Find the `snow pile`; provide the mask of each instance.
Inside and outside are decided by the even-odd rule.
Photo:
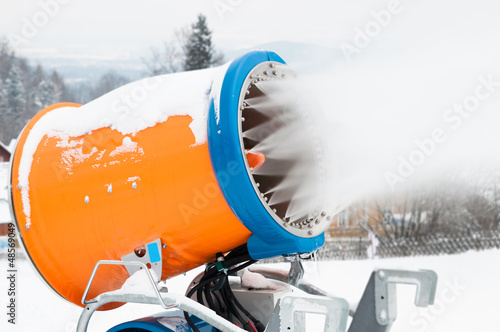
[[[120,295],[133,293],[134,294],[143,294],[149,296],[156,297],[153,287],[147,274],[145,273],[150,273],[153,279],[154,280],[158,280],[157,276],[153,270],[149,269],[149,272],[144,269],[140,269],[127,279],[120,289],[113,291],[105,293],[111,295]],[[97,300],[99,299],[101,295],[97,296]]]
[[[72,163],[80,162],[97,151],[91,151],[90,155],[81,153],[81,141],[69,139],[86,135],[99,128],[110,127],[124,135],[134,135],[143,130],[165,121],[172,116],[188,115],[193,119],[189,126],[193,133],[196,145],[205,143],[207,138],[207,121],[210,98],[215,98],[220,94],[221,81],[228,67],[224,67],[166,75],[148,78],[123,86],[81,107],[65,107],[54,110],[43,116],[33,127],[24,145],[19,170],[19,182],[23,205],[23,211],[26,216],[27,226],[31,224],[31,213],[29,193],[29,177],[33,161],[33,157],[39,144],[45,136],[52,137],[59,137],[61,141],[58,146],[75,148],[67,152],[64,159],[70,169]],[[123,140],[123,145],[111,153],[117,154],[130,151],[143,152],[129,136]]]
[[[133,152],[141,154],[145,154],[142,148],[138,147],[138,146],[137,142],[133,142],[130,137],[126,136],[122,141],[122,145],[118,147],[113,151],[110,154],[111,158],[119,154],[128,153]]]
[[[247,269],[245,269],[241,278],[241,286],[245,288],[252,289],[279,289],[284,287],[282,285],[272,280],[266,278],[260,274],[252,272]]]

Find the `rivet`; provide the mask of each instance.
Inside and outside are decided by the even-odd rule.
[[[319,218],[318,220],[317,218],[315,221],[316,224],[319,224],[320,222]]]
[[[136,182],[133,182],[132,187],[134,189],[138,188],[137,187],[137,186]]]
[[[162,245],[162,248],[166,248],[167,246],[164,242]]]
[[[249,95],[250,93],[249,89],[248,91],[247,89],[246,94]]]
[[[275,208],[273,208],[273,212],[276,213],[277,211],[277,209]]]
[[[256,187],[260,187],[260,183],[256,183]]]
[[[269,75],[269,71],[265,70],[263,73],[266,75]]]
[[[108,186],[107,192],[110,193],[112,193],[112,187],[110,186]]]
[[[25,230],[29,230],[30,229],[30,225],[28,224],[25,225]]]
[[[276,76],[278,75],[278,72],[277,71],[273,71],[273,75]]]
[[[251,79],[255,78],[254,77],[254,75],[252,74],[248,77]]]
[[[242,110],[246,109],[244,108],[246,107],[242,105],[240,108]]]
[[[16,187],[16,189],[21,190],[22,189],[22,185],[18,184]]]
[[[311,230],[309,231],[308,232],[309,235],[313,235],[313,231]]]
[[[309,229],[310,228],[313,228],[313,224],[308,224]]]
[[[275,66],[274,62],[273,64],[272,62],[270,65],[271,68],[274,68]]]
[[[89,196],[85,196],[85,200],[84,198],[85,203],[89,203]]]
[[[241,119],[241,122],[244,122],[245,120],[245,118],[243,116]]]
[[[324,211],[322,211],[321,214],[321,216],[324,216],[322,217],[326,216],[326,212]]]

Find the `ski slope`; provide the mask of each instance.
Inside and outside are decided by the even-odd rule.
[[[357,261],[329,261],[319,262],[317,267],[312,261],[305,264],[308,279],[324,289],[353,303],[357,302],[360,298],[371,271],[375,268],[406,269],[434,269],[439,275],[435,306],[424,309],[413,306],[413,298],[415,290],[414,286],[398,286],[398,317],[391,331],[407,332],[440,331],[500,331],[500,321],[497,316],[500,311],[500,268],[498,264],[500,260],[500,249],[481,252],[469,252],[464,254],[449,256],[421,257]],[[0,331],[28,331],[67,332],[75,330],[81,309],[58,297],[42,282],[26,260],[18,259],[18,274],[17,321],[15,326],[7,323],[7,318],[4,312],[0,323]],[[162,310],[160,307],[145,305],[127,305],[111,311],[96,313],[90,323],[89,332],[105,331],[109,328],[123,321],[146,316]],[[200,271],[199,267],[183,276],[177,277],[167,282],[170,292],[183,293],[189,282]],[[6,304],[7,281],[3,276],[0,280],[1,303]],[[6,271],[6,260],[2,258],[2,270]],[[284,263],[275,265],[285,267]]]

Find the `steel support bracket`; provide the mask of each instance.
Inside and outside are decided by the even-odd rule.
[[[393,270],[380,269],[373,272],[366,287],[363,295],[354,315],[353,320],[349,328],[348,332],[362,332],[366,331],[379,332],[385,332],[389,331],[397,316],[397,303],[396,284],[412,284],[417,286],[415,301],[415,305],[419,307],[425,307],[434,303],[437,284],[437,275],[434,271],[428,270],[415,271]]]

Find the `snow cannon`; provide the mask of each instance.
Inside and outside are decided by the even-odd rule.
[[[139,262],[153,271],[157,280],[165,280],[216,259],[218,255],[238,249],[246,252],[252,260],[312,252],[324,245],[324,233],[330,224],[331,214],[325,208],[327,170],[322,142],[315,126],[314,112],[297,86],[296,74],[277,54],[261,50],[248,53],[222,67],[151,77],[123,86],[84,105],[62,103],[45,108],[30,121],[20,135],[11,163],[11,207],[27,256],[47,284],[58,294],[70,302],[82,306],[82,296],[96,264],[102,260]],[[142,267],[126,265],[101,266],[94,277],[87,298],[120,288],[126,279]],[[117,307],[117,302],[99,308],[105,310]]]

